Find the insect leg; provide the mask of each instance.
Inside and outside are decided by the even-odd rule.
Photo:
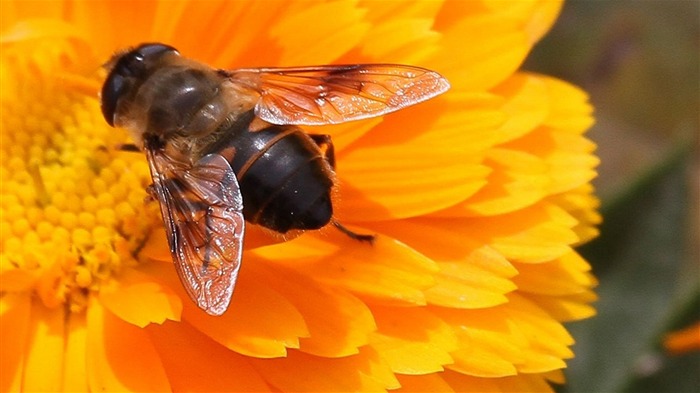
[[[322,134],[309,134],[310,137],[321,150],[325,158],[334,171],[336,165],[334,147],[330,135]],[[331,222],[337,229],[346,235],[355,240],[366,242],[372,244],[375,238],[375,235],[362,234],[354,232],[343,225],[337,220],[333,219]]]
[[[321,134],[309,134],[310,137],[316,144],[321,150],[325,158],[333,170],[335,170],[336,163],[335,160],[334,146],[331,139],[331,135]]]
[[[352,231],[343,225],[339,222],[333,218],[332,224],[339,230],[346,235],[355,240],[363,242],[367,242],[371,244],[374,243],[375,235],[361,234]]]
[[[129,152],[141,152],[141,148],[140,150],[135,144],[131,143],[126,143],[122,144],[116,145],[117,150]]]

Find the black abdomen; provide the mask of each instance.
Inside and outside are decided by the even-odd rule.
[[[229,130],[221,134],[226,136],[210,150],[219,152],[228,147],[236,148],[231,165],[237,176],[242,194],[244,207],[243,212],[246,220],[282,233],[295,229],[317,229],[326,225],[332,217],[331,190],[333,183],[333,172],[318,146],[299,127],[287,125],[271,125],[259,131],[249,131],[248,127],[253,118],[252,113],[248,113],[231,125]]]

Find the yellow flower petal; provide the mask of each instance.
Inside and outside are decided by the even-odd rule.
[[[503,134],[504,141],[516,139],[523,136],[532,131],[546,120],[551,109],[551,103],[546,82],[536,76],[521,72],[513,75],[491,90],[504,98],[502,109],[507,115],[507,119],[499,129],[498,132]]]
[[[145,331],[118,318],[105,309],[96,299],[92,299],[87,312],[87,350],[86,354],[87,370],[87,379],[91,391],[167,391],[171,389],[168,379],[158,354]]]
[[[436,100],[406,111],[406,115],[413,113],[415,117],[397,115],[387,119],[339,155],[339,161],[345,163],[339,170],[339,199],[338,218],[351,217],[355,220],[380,220],[415,216],[435,211],[458,203],[483,186],[486,170],[480,163],[482,156],[480,152],[498,141],[498,136],[487,131],[501,124],[503,117],[500,111],[495,110],[498,101],[488,96],[453,95],[451,99]],[[446,112],[439,108],[454,108]],[[416,121],[426,122],[425,127]],[[437,118],[435,113],[445,113]]]
[[[20,391],[22,384],[23,371],[26,355],[26,346],[29,339],[30,327],[34,326],[30,322],[30,314],[32,307],[32,303],[30,295],[26,293],[18,294],[7,293],[0,297],[0,341],[2,345],[0,356],[0,390],[5,391]]]
[[[580,89],[566,82],[551,77],[541,76],[537,77],[546,84],[550,101],[550,113],[543,125],[550,128],[555,129],[562,133],[581,134],[590,128],[594,121],[592,114],[593,109],[588,100],[588,95]],[[568,147],[575,147],[575,145],[571,145]]]
[[[590,267],[586,262],[578,253],[572,251],[552,261],[539,264],[530,264],[527,266],[518,266],[521,273],[517,276],[513,278],[513,282],[517,285],[519,289],[525,292],[552,296],[569,295],[584,292],[585,288],[589,288],[596,285],[597,283],[593,276],[589,273]]]
[[[498,148],[494,148],[489,153],[484,163],[493,169],[487,179],[487,185],[466,201],[460,204],[438,212],[434,215],[443,217],[458,216],[489,216],[512,212],[529,206],[539,201],[548,195],[550,180],[547,166],[544,161],[533,155],[520,151]]]
[[[110,2],[78,2],[71,2],[66,11],[68,17],[74,25],[82,27],[85,31],[85,39],[91,42],[96,55],[101,59],[108,59],[116,49],[132,46],[144,41],[153,39],[151,34],[152,22],[157,2],[141,2],[128,7],[124,6],[114,6],[117,4]],[[118,31],[120,34],[105,34],[105,31]]]
[[[340,155],[346,148],[354,143],[365,134],[374,128],[384,120],[380,116],[379,118],[365,119],[360,121],[324,126],[319,128],[313,127],[306,127],[304,131],[314,134],[323,134],[330,135],[337,155]]]
[[[565,367],[563,360],[574,356],[568,346],[572,345],[574,341],[563,326],[554,320],[545,312],[525,298],[512,294],[507,309],[507,314],[512,320],[517,321],[516,325],[519,333],[527,340],[528,346],[523,352],[523,363],[518,365],[518,371],[526,373],[536,373],[548,371]]]
[[[392,374],[385,372],[375,352],[364,348],[357,356],[330,359],[317,357],[297,351],[290,351],[287,359],[271,359],[265,360],[251,359],[251,363],[266,380],[279,390],[291,392],[329,392],[334,391],[375,392],[398,387],[398,382]]]
[[[426,298],[430,304],[460,308],[479,308],[493,306],[507,301],[504,295],[517,287],[509,279],[518,273],[502,255],[491,248],[470,240],[447,221],[442,222],[431,219],[415,218],[393,222],[371,223],[378,231],[398,239],[402,239],[406,244],[437,262],[440,271],[435,276],[435,284],[425,291]]]
[[[64,353],[64,366],[63,373],[62,390],[66,392],[85,392],[89,391],[88,381],[86,377],[87,373],[87,365],[85,357],[87,350],[87,339],[86,316],[84,313],[72,313],[67,317],[66,330],[66,339]]]
[[[3,267],[0,270],[0,292],[19,292],[31,289],[37,279],[36,275],[27,270],[14,267],[3,263]]]
[[[594,191],[592,185],[587,184],[562,194],[555,195],[549,198],[550,201],[563,208],[577,219],[578,223],[573,229],[579,238],[579,243],[586,243],[598,235],[599,231],[596,226],[600,224],[602,220],[602,216],[597,211],[600,205],[600,201],[593,194]]]
[[[422,308],[405,308],[401,309],[375,306],[373,310],[379,329],[372,337],[370,345],[374,348],[389,365],[394,372],[402,374],[419,375],[443,371],[443,366],[454,362],[449,353],[458,348],[457,338],[449,326],[430,312]]]
[[[4,44],[28,40],[58,38],[73,38],[84,37],[84,33],[79,30],[73,25],[54,19],[31,19],[24,20],[11,26],[7,26],[3,24],[2,35],[0,39],[0,43]],[[6,9],[3,6],[3,15]]]
[[[144,327],[150,323],[162,324],[166,320],[179,320],[182,309],[182,301],[173,290],[154,281],[150,277],[135,270],[126,268],[119,274],[118,280],[114,279],[108,283],[104,284],[99,294],[99,299],[103,306],[122,319],[139,327]]]
[[[235,353],[220,345],[196,329],[186,322],[177,323],[167,322],[162,325],[149,325],[147,331],[155,347],[161,355],[162,361],[173,391],[206,392],[217,392],[232,391],[235,386],[235,391],[246,392],[268,391],[269,387],[255,369],[253,369],[246,357]]]
[[[379,235],[371,245],[352,239],[334,230],[329,230],[322,236],[304,236],[291,242],[258,250],[262,254],[271,259],[279,258],[290,266],[326,285],[345,289],[369,303],[388,305],[426,305],[424,290],[435,284],[433,275],[439,269],[436,263],[396,240]],[[325,253],[313,257],[306,252],[322,250]],[[355,229],[360,233],[371,233],[365,229]],[[289,255],[299,256],[300,259],[289,260]],[[327,251],[330,247],[334,251]]]
[[[189,298],[181,284],[170,261],[162,261],[144,266],[143,271],[150,275],[161,279],[183,299],[182,320],[186,321],[219,343],[241,354],[266,358],[284,356],[287,348],[299,348],[299,337],[309,337],[308,329],[300,313],[289,300],[266,284],[264,280],[256,276],[255,270],[251,270],[251,274],[239,276],[229,310],[237,310],[215,318],[201,311]],[[246,252],[244,259],[248,264],[265,263]]]
[[[426,296],[430,304],[459,308],[477,308],[493,306],[507,302],[506,294],[516,289],[516,285],[507,279],[493,274],[477,264],[469,264],[476,259],[483,263],[489,261],[494,256],[476,252],[463,263],[440,263],[440,273],[437,277],[435,285],[426,291]],[[503,259],[500,255],[494,252],[488,254],[497,254],[497,259]]]
[[[478,91],[487,90],[501,82],[514,72],[524,59],[530,47],[527,36],[517,25],[514,21],[495,18],[490,15],[471,15],[443,28],[438,24],[437,28],[444,38],[439,42],[443,49],[430,60],[425,62],[425,66],[438,70],[445,75],[457,91]],[[468,8],[470,3],[456,1],[454,8]],[[458,16],[459,12],[450,11],[443,11],[443,15],[449,12]],[[479,37],[478,40],[465,39],[465,37]]]
[[[566,212],[554,206],[547,206],[542,204],[510,214],[511,218],[507,223],[501,216],[490,219],[475,219],[473,224],[478,224],[478,229],[488,236],[492,236],[492,246],[510,260],[531,263],[541,262],[551,260],[567,253],[571,249],[566,245],[575,243],[578,239],[575,234],[570,228],[577,223]]]
[[[441,374],[430,374],[428,375],[415,376],[409,375],[398,375],[398,379],[401,385],[401,392],[417,392],[433,393],[438,392],[445,393],[454,392],[451,386],[443,379]]]
[[[548,384],[546,380],[539,375],[534,375],[520,374],[516,376],[512,376],[499,378],[477,378],[448,371],[442,376],[445,380],[455,391],[464,392],[484,393],[491,392],[500,392],[504,393],[511,392],[553,392],[552,387]]]
[[[56,391],[60,389],[62,383],[65,340],[65,313],[60,309],[50,310],[34,302],[31,313],[29,345],[24,363],[24,371],[22,389],[29,391]]]
[[[525,31],[529,33],[529,38],[531,43],[535,43],[540,37],[550,29],[561,9],[563,3],[544,0],[530,0],[520,1],[509,4],[509,7],[503,7],[503,3],[498,0],[487,0],[482,3],[492,14],[496,14],[503,18],[507,18],[517,20],[523,23]]]
[[[595,309],[591,304],[598,298],[590,289],[582,293],[573,295],[552,297],[548,296],[532,294],[527,294],[523,295],[541,308],[558,321],[566,322],[579,320],[591,317],[596,314]]]
[[[370,25],[363,20],[364,11],[357,7],[354,0],[347,1],[343,0],[327,3],[298,3],[291,5],[283,19],[270,29],[270,34],[281,48],[280,63],[289,65],[308,64],[325,64],[330,63],[355,46],[369,30]],[[313,28],[309,29],[309,21],[313,21]]]
[[[223,345],[241,354],[265,358],[285,356],[288,348],[299,348],[299,337],[309,337],[308,328],[304,322],[303,317],[290,301],[266,283],[251,270],[251,274],[241,276],[237,283],[235,293],[228,309],[235,310],[217,318],[204,313],[191,302],[184,302],[183,318],[198,329]],[[250,264],[264,263],[248,256],[246,262]],[[174,287],[180,287],[178,282],[171,281]],[[187,298],[183,289],[180,297]]]
[[[357,49],[361,52],[362,58],[353,60],[357,62],[375,62],[379,61],[388,63],[411,64],[421,64],[427,58],[439,50],[438,42],[441,35],[432,29],[432,19],[426,18],[402,18],[398,15],[394,15],[396,19],[390,19],[382,23],[377,24],[366,34],[371,37],[381,38],[367,41]]]
[[[378,2],[374,0],[361,0],[358,5],[362,8],[367,10],[366,19],[370,21],[374,24],[381,24],[390,21],[394,18],[400,19],[423,18],[434,20],[440,10],[444,5],[444,0],[413,2],[390,2],[382,1]]]
[[[276,265],[270,266],[266,263],[259,263],[248,268],[255,269],[258,278],[271,285],[291,302],[301,314],[308,329],[309,336],[300,339],[300,350],[313,355],[328,357],[341,357],[359,353],[359,348],[367,344],[370,333],[376,330],[376,325],[371,312],[364,303],[344,290],[328,287],[286,266]],[[314,299],[313,303],[308,301]]]

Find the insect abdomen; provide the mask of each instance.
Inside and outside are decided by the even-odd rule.
[[[287,125],[271,125],[261,130],[248,131],[247,123],[245,128],[229,133],[227,145],[236,149],[231,164],[238,179],[243,199],[245,219],[281,233],[294,229],[317,229],[326,225],[332,217],[331,190],[333,183],[333,173],[327,161],[315,143],[298,127]],[[238,121],[232,127],[240,127],[242,122]],[[243,117],[248,117],[253,118],[247,114]]]

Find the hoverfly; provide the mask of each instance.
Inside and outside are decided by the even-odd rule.
[[[334,153],[330,135],[306,134],[298,125],[332,124],[382,115],[431,98],[446,91],[450,86],[443,77],[432,71],[412,66],[389,64],[334,65],[288,68],[215,69],[180,55],[176,48],[160,43],[146,43],[116,55],[106,65],[108,75],[101,91],[101,109],[108,124],[128,129],[137,148],[145,151],[153,182],[149,189],[151,196],[159,202],[171,253],[180,279],[188,294],[199,307],[211,315],[221,315],[228,308],[240,266],[246,221],[278,232],[317,229],[331,223],[349,235],[362,240],[372,236],[354,234],[332,218],[331,190],[334,185]]]

